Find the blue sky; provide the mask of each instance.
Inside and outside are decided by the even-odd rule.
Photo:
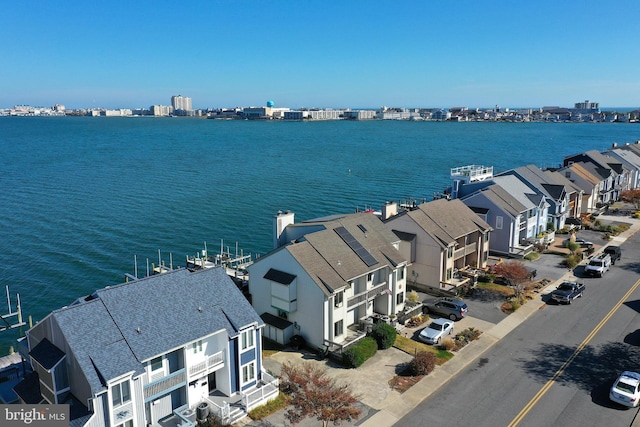
[[[71,107],[142,108],[155,104],[169,105],[171,95],[191,96],[194,108],[264,105],[270,99],[279,107],[375,108],[383,105],[401,107],[490,107],[496,105],[510,107],[569,106],[588,99],[605,107],[640,107],[640,46],[639,42],[640,2],[636,0],[498,1],[258,1],[94,1],[7,0],[0,3],[0,108],[20,104],[48,106],[58,103]]]

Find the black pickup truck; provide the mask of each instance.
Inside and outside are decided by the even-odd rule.
[[[565,281],[558,286],[555,290],[551,292],[551,298],[555,301],[559,303],[570,304],[573,300],[582,296],[585,289],[585,285],[581,283]]]
[[[611,264],[614,265],[617,260],[621,259],[622,250],[621,250],[620,246],[610,246],[612,245],[605,247],[604,251],[602,251],[606,254],[609,254],[611,257]]]

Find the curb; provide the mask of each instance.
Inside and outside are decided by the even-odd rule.
[[[468,344],[469,350],[463,354],[459,354],[427,376],[404,393],[398,398],[390,399],[380,411],[359,425],[366,427],[390,427],[438,390],[441,386],[446,384],[464,369],[481,357],[487,351],[546,304],[541,297],[548,293],[550,289],[563,281],[576,279],[571,269],[558,279],[549,283],[538,291],[540,297],[532,300],[523,305],[516,311],[480,335],[479,339]],[[627,231],[616,237],[600,248],[599,253],[607,246],[611,244],[621,244],[640,231],[640,221],[635,220]],[[640,427],[640,417],[636,417],[632,426]],[[585,263],[584,259],[581,264]]]

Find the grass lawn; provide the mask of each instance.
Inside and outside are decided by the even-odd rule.
[[[479,282],[476,287],[481,289],[485,289],[490,291],[499,293],[507,297],[513,296],[515,294],[514,290],[510,287],[498,284],[492,283],[483,282]]]
[[[399,335],[395,339],[394,347],[399,349],[410,355],[414,355],[418,352],[423,351],[428,351],[436,354],[438,365],[441,365],[453,357],[453,354],[445,350],[442,350],[436,347],[415,341],[409,338]]]

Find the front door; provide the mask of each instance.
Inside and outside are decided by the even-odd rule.
[[[213,373],[208,374],[208,390],[209,394],[216,390],[216,379],[215,372],[211,372]]]

